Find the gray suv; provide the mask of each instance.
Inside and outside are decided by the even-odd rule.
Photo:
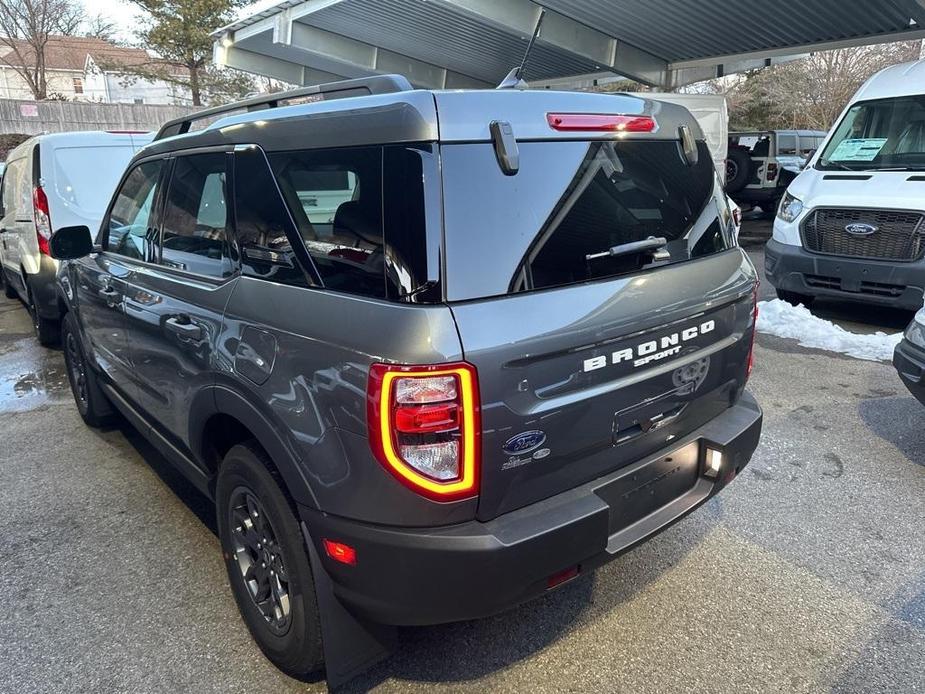
[[[304,677],[326,665],[329,683],[341,682],[388,651],[392,626],[432,624],[487,616],[543,594],[613,559],[700,506],[739,474],[758,445],[762,412],[746,390],[754,335],[757,273],[735,241],[732,218],[700,129],[685,108],[631,96],[527,91],[420,91],[400,77],[378,77],[313,87],[245,102],[169,123],[129,164],[94,242],[87,227],[63,228],[52,238],[65,314],[63,336],[69,375],[80,415],[95,427],[119,411],[216,504],[220,540],[236,602],[257,643],[280,669]]]

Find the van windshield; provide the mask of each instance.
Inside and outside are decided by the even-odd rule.
[[[698,162],[688,165],[676,140],[594,141],[520,142],[520,169],[516,175],[506,176],[500,169],[491,143],[443,145],[446,270],[445,283],[447,300],[458,301],[504,295],[627,275],[659,265],[681,262],[725,250],[733,245],[726,205],[707,146],[700,141]],[[626,245],[641,242],[651,250],[650,236],[667,242],[659,252],[626,252]]]
[[[849,109],[839,124],[817,163],[816,168],[823,170],[925,170],[925,96],[916,95],[868,101],[856,103]]]

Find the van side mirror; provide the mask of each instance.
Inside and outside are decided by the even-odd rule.
[[[93,242],[89,227],[82,225],[63,227],[55,232],[50,239],[49,246],[50,253],[53,258],[59,260],[71,260],[85,257],[93,251]]]

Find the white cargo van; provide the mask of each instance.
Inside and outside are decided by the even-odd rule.
[[[20,296],[30,309],[37,335],[41,344],[53,344],[58,338],[60,316],[57,296],[54,286],[57,264],[49,255],[48,242],[53,232],[62,227],[84,225],[97,230],[113,191],[127,164],[137,150],[152,140],[154,134],[141,132],[71,132],[36,136],[27,140],[9,153],[0,189],[0,283],[9,298]]]
[[[925,285],[925,60],[888,67],[868,80],[852,98],[838,122],[804,170],[791,183],[778,208],[773,235],[766,248],[766,276],[781,298],[796,303],[807,303],[819,295],[912,309],[922,308]]]

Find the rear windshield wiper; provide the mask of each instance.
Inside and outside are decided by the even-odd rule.
[[[653,261],[664,261],[670,259],[670,254],[666,247],[668,242],[666,238],[662,237],[649,237],[643,240],[616,245],[603,252],[588,254],[584,257],[589,261],[638,253],[651,254]]]

